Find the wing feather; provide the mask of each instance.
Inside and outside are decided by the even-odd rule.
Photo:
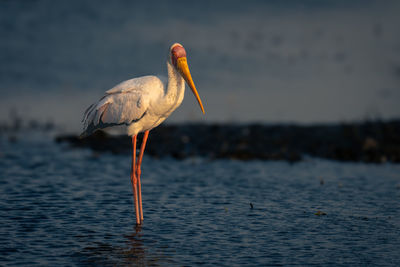
[[[134,121],[141,117],[148,107],[148,98],[146,94],[141,94],[136,91],[131,91],[127,93],[112,94],[107,97],[107,107],[102,109],[103,114],[101,123],[112,124],[129,124]],[[105,103],[102,107],[106,105]]]
[[[163,87],[161,80],[155,76],[144,76],[144,77],[128,80],[121,83],[106,92],[104,96],[98,102],[91,105],[85,112],[83,119],[84,128],[81,137],[89,135],[98,129],[119,125],[129,125],[140,120],[145,114],[150,104],[151,98],[154,97],[154,92]]]

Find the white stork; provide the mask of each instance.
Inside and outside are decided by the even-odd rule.
[[[143,219],[140,174],[141,176],[141,164],[146,143],[148,136],[150,130],[156,127],[164,121],[181,103],[184,97],[185,85],[185,81],[191,89],[197,100],[203,113],[205,113],[202,103],[191,76],[187,62],[186,52],[183,46],[178,43],[174,43],[170,48],[167,62],[168,76],[168,81],[164,81],[156,76],[145,76],[124,81],[106,92],[104,96],[97,102],[91,105],[85,112],[83,119],[84,129],[81,137],[87,136],[99,129],[116,126],[124,126],[128,135],[132,137],[132,157],[131,180],[135,206],[136,220],[136,224],[140,225]],[[144,132],[141,148],[136,163],[136,146],[137,136],[140,132]]]

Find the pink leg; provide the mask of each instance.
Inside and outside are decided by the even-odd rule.
[[[138,181],[139,202],[140,208],[140,213],[141,221],[143,221],[143,215],[142,202],[141,187],[141,183],[140,179],[141,175],[141,165],[144,152],[145,148],[149,133],[149,131],[145,131],[142,141],[141,148],[137,164],[136,168],[136,172]]]
[[[138,202],[137,182],[136,171],[136,147],[137,135],[136,135],[132,137],[132,160],[131,179],[132,187],[134,198],[135,209],[136,219],[136,224],[138,225],[140,224],[140,220]]]

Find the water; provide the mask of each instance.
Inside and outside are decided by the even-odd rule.
[[[144,213],[144,225],[140,228],[136,228],[129,174],[130,155],[95,154],[88,150],[71,149],[66,145],[59,145],[42,136],[31,135],[27,140],[19,139],[14,143],[1,136],[0,145],[0,265],[13,266],[17,265],[30,266],[38,265],[65,266],[81,265],[120,266],[194,266],[199,265],[220,266],[313,265],[350,266],[400,266],[400,236],[399,202],[400,194],[400,166],[391,164],[375,165],[336,162],[314,159],[291,165],[285,162],[268,162],[258,161],[244,162],[224,160],[191,159],[180,161],[145,157],[142,169],[142,182]],[[314,215],[319,211],[327,215]]]

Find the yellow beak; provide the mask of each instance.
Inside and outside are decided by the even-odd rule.
[[[204,108],[202,104],[202,102],[198,93],[195,86],[191,76],[187,62],[187,58],[185,57],[179,57],[177,61],[177,67],[182,76],[191,89],[197,100],[204,115],[205,113]]]

